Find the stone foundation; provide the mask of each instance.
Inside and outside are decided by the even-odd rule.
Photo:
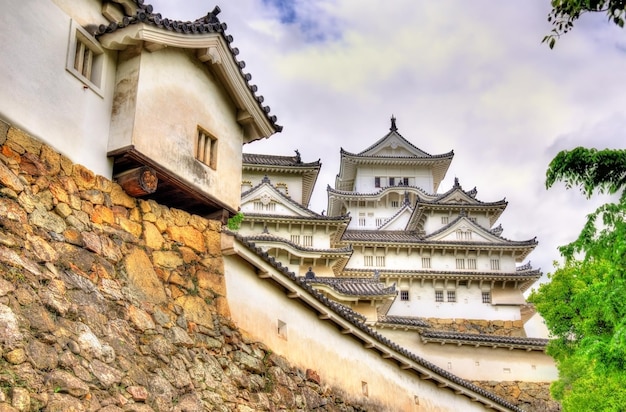
[[[518,382],[474,381],[474,384],[494,393],[510,402],[525,411],[530,412],[557,412],[561,410],[561,405],[550,397],[550,383]]]

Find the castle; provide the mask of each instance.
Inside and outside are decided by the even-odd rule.
[[[453,154],[429,155],[399,134],[394,118],[388,134],[358,154],[341,150],[341,168],[334,188],[328,188],[328,214],[318,215],[307,208],[321,166],[320,162],[303,162],[301,157],[242,154],[243,145],[283,130],[258,91],[218,17],[219,7],[194,22],[170,21],[139,0],[64,1],[40,0],[28,3],[15,2],[3,13],[0,118],[13,127],[24,130],[94,172],[116,181],[128,194],[224,223],[241,208],[245,218],[239,231],[222,231],[222,250],[228,303],[233,321],[247,333],[296,364],[314,368],[329,385],[340,387],[353,399],[367,399],[387,410],[520,410],[517,406],[479,383],[486,381],[548,382],[556,377],[553,362],[543,352],[546,340],[527,336],[521,309],[525,303],[522,293],[541,273],[522,263],[536,245],[536,240],[514,241],[501,237],[501,229],[493,226],[507,203],[477,201],[475,190],[465,191],[458,182],[444,194],[436,194]],[[37,65],[29,51],[37,44]]]

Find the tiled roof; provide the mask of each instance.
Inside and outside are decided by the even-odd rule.
[[[249,165],[279,166],[288,167],[317,168],[321,166],[320,160],[305,163],[301,161],[299,154],[295,156],[285,156],[261,154],[243,153],[242,162],[244,166]]]
[[[368,230],[347,230],[344,234],[342,241],[358,241],[369,242],[392,243],[419,243],[433,245],[456,245],[479,246],[507,247],[516,246],[537,246],[536,238],[523,241],[514,241],[498,236],[507,243],[494,243],[470,241],[441,241],[429,240],[420,236],[417,231]],[[429,237],[441,232],[443,229],[430,234]],[[449,224],[452,225],[454,221]]]
[[[371,297],[396,295],[397,291],[395,285],[387,287],[385,284],[374,279],[366,278],[345,278],[323,277],[316,277],[304,279],[306,282],[312,285],[328,285],[338,292],[350,296],[366,296]]]
[[[295,275],[274,258],[259,248],[252,242],[246,240],[235,233],[225,230],[223,231],[235,237],[247,248],[303,289],[307,291],[310,295],[322,304],[374,340],[418,364],[431,371],[436,375],[444,378],[472,392],[479,394],[495,403],[515,412],[522,412],[522,410],[511,403],[495,394],[459,377],[440,367],[411,352],[377,332],[365,324],[363,318],[345,306],[333,301],[314,289],[311,285],[307,284],[306,280]],[[432,378],[436,379],[435,375]]]
[[[325,249],[306,247],[299,245],[288,240],[284,238],[270,234],[265,233],[261,234],[248,236],[240,236],[244,239],[251,242],[259,241],[260,242],[277,242],[289,245],[295,249],[299,250],[304,251],[328,254],[337,254],[341,255],[346,254],[351,254],[353,250],[351,246],[348,246],[340,248],[331,248]]]
[[[377,324],[384,324],[424,328],[430,327],[429,323],[423,319],[415,317],[403,316],[384,315],[378,317]]]
[[[116,22],[112,22],[108,25],[100,25],[95,33],[96,37],[121,29],[130,25],[141,23],[157,27],[169,31],[191,36],[212,33],[216,33],[220,34],[227,44],[233,59],[239,68],[240,74],[245,81],[251,94],[254,96],[259,106],[276,131],[279,132],[284,128],[276,123],[277,117],[269,114],[271,110],[269,106],[263,106],[264,97],[260,95],[256,95],[257,90],[257,86],[249,83],[252,78],[251,74],[244,72],[245,62],[236,58],[239,53],[238,49],[231,46],[233,39],[232,35],[225,34],[227,27],[226,23],[220,22],[217,16],[222,10],[217,6],[205,16],[193,21],[189,21],[171,20],[167,18],[163,18],[160,13],[154,13],[152,5],[144,4],[143,0],[134,0],[136,7],[135,13],[123,17],[122,21]]]
[[[494,346],[505,346],[522,348],[536,350],[544,350],[549,341],[546,339],[521,337],[501,336],[495,335],[477,334],[450,332],[428,331],[423,331],[419,333],[423,342],[453,343],[460,344]]]

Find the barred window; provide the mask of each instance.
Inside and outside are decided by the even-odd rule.
[[[399,208],[399,201],[395,200],[393,201],[391,201],[391,207],[397,208],[398,206]]]
[[[449,222],[449,217],[447,216],[442,216],[441,219],[441,223],[445,225],[447,225]]]
[[[303,235],[303,246],[308,247],[312,247],[313,245],[313,236],[311,235]]]
[[[72,20],[71,25],[72,27],[70,36],[69,51],[67,56],[66,69],[73,75],[91,89],[102,96],[104,61],[104,52],[97,40],[82,27]]]
[[[375,180],[375,187],[377,188],[381,187],[381,181],[380,177],[376,177],[374,178]]]
[[[470,258],[467,260],[468,266],[467,264],[468,269],[473,270],[474,270],[477,268],[476,259],[474,258]]]
[[[444,300],[443,291],[439,290],[435,291],[435,301],[438,302],[443,302]]]
[[[498,259],[491,259],[490,263],[491,267],[491,270],[500,270],[500,260]]]
[[[407,290],[401,290],[400,293],[400,297],[401,301],[409,301],[409,291]]]
[[[385,267],[385,256],[376,256],[376,266],[379,267]]]
[[[373,266],[374,259],[373,261],[373,256],[364,256],[364,266],[369,266],[369,267]]]
[[[490,292],[482,292],[482,303],[491,303],[491,296]]]
[[[207,132],[201,129],[198,129],[198,132],[196,144],[196,151],[195,155],[196,159],[210,167],[216,170],[217,162],[217,138],[213,137]]]
[[[447,301],[450,302],[456,302],[456,291],[447,291]]]
[[[465,260],[463,259],[458,259],[457,257],[456,262],[456,269],[465,269]]]
[[[431,268],[431,258],[429,257],[423,257],[422,260],[422,268],[426,268],[427,269]]]
[[[295,244],[300,244],[300,235],[291,235],[290,238],[291,242]]]
[[[456,239],[459,240],[471,240],[472,238],[472,232],[470,231],[466,231],[458,230],[456,233]]]

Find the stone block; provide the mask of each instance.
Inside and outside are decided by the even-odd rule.
[[[82,190],[90,189],[94,187],[96,180],[96,176],[92,171],[81,165],[75,164],[72,171],[72,177],[78,188]]]
[[[183,264],[183,261],[181,257],[178,253],[171,251],[153,251],[153,259],[154,265],[161,266],[161,267],[173,269]]]
[[[21,154],[28,152],[32,153],[38,156],[40,153],[43,144],[40,140],[35,139],[25,132],[14,127],[10,127],[7,135],[7,139],[5,143],[7,145],[17,152]]]
[[[195,273],[198,280],[198,287],[202,289],[208,289],[221,296],[226,296],[226,288],[225,281],[224,277],[218,274],[214,273],[204,270],[199,270]]]
[[[187,320],[210,329],[214,329],[213,320],[213,316],[211,308],[201,297],[197,296],[184,295],[175,299],[175,303],[183,308]]]
[[[171,240],[181,243],[201,253],[205,252],[206,248],[205,244],[204,239],[201,232],[191,226],[185,226],[181,227],[175,226],[170,226],[167,228],[167,232]]]
[[[159,230],[157,228],[153,223],[144,220],[143,227],[143,236],[146,246],[154,250],[159,250],[162,248],[165,241]]]
[[[125,269],[128,277],[129,285],[130,289],[145,300],[154,304],[164,303],[167,299],[163,285],[157,276],[150,260],[145,252],[140,249],[134,249],[125,257],[124,262]]]
[[[7,167],[4,163],[0,162],[0,184],[9,188],[14,191],[18,193],[24,190],[24,186],[15,173]]]
[[[125,207],[132,210],[136,205],[136,199],[128,195],[122,188],[122,187],[117,184],[113,184],[110,195],[112,204]]]
[[[54,176],[58,175],[61,170],[61,155],[49,146],[44,144],[41,148],[40,157],[41,160],[45,166],[48,176]]]

